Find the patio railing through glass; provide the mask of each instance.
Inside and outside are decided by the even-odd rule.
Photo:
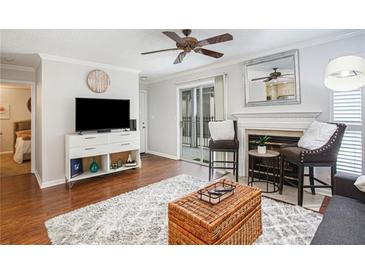
[[[204,147],[208,147],[208,146],[210,135],[208,124],[210,121],[214,121],[216,119],[212,116],[207,116],[202,118],[203,127],[202,138],[200,138],[201,126],[200,128],[201,119],[200,117],[196,117],[184,116],[186,117],[182,117],[182,141],[183,145],[186,145],[192,147],[198,147],[202,146]]]

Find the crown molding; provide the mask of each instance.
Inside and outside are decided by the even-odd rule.
[[[115,70],[129,72],[138,73],[142,72],[139,70],[122,67],[109,64],[95,62],[84,60],[60,56],[41,53],[39,53],[40,58],[43,60],[47,60],[60,62],[74,64],[87,66],[101,68]]]
[[[29,72],[33,72],[36,70],[33,67],[21,66],[9,64],[0,64],[0,68],[3,69],[9,70],[24,71]]]
[[[223,68],[229,66],[238,64],[251,59],[284,51],[290,50],[295,48],[301,50],[299,49],[307,48],[339,40],[347,39],[358,36],[365,35],[365,30],[353,30],[355,31],[341,33],[322,37],[309,40],[297,43],[290,44],[282,47],[264,51],[259,52],[249,55],[243,56],[239,58],[228,60],[224,62],[220,62],[207,65],[193,69],[188,70],[156,78],[146,82],[147,85],[173,79],[179,77],[187,76],[192,74],[209,70]]]

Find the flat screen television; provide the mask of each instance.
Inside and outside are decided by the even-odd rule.
[[[75,105],[76,109],[76,116],[75,127],[77,132],[86,131],[108,131],[112,129],[124,129],[130,127],[130,100],[110,99],[77,98],[76,99]]]

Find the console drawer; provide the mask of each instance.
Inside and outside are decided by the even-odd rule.
[[[71,148],[74,147],[85,147],[99,145],[108,144],[108,135],[106,134],[89,134],[84,136],[82,135],[78,135],[70,136],[69,139],[69,145]]]
[[[117,143],[111,144],[109,146],[109,153],[113,153],[117,152],[133,150],[139,149],[139,141],[133,140],[131,141],[126,141],[121,143]]]
[[[108,145],[96,145],[98,146],[93,146],[81,147],[71,148],[69,151],[69,158],[78,158],[94,156],[105,154],[108,154],[109,151],[107,150],[109,149]]]
[[[110,143],[121,143],[126,142],[132,140],[139,140],[139,132],[135,131],[131,131],[127,132],[115,132],[110,134]]]

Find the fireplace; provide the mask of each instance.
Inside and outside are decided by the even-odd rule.
[[[252,131],[247,135],[248,145],[248,150],[256,149],[259,138],[263,136],[269,136],[270,138],[267,143],[267,150],[281,151],[279,149],[286,145],[295,144],[298,142],[300,133],[298,132],[296,137],[291,133],[292,136],[285,136],[285,132],[280,132],[280,135],[275,135],[274,131],[260,131]],[[255,177],[261,179],[266,180],[266,172],[268,169],[268,179],[271,181],[276,181],[280,179],[272,174],[280,174],[279,165],[277,167],[273,167],[270,159],[261,158],[256,160],[253,167],[252,163],[248,163],[250,169],[248,169],[251,175],[253,170],[255,173]],[[286,161],[285,168],[285,180],[292,184],[296,185],[298,180],[298,168],[294,165]],[[272,170],[275,168],[276,170]]]
[[[250,145],[248,141],[248,135],[265,135],[287,137],[301,137],[303,133],[314,120],[321,114],[321,110],[311,111],[303,111],[298,109],[297,111],[258,111],[256,112],[252,111],[232,113],[232,117],[238,121],[238,132],[240,143],[239,175],[243,176],[247,176],[247,161],[248,159],[247,154],[248,148]]]

